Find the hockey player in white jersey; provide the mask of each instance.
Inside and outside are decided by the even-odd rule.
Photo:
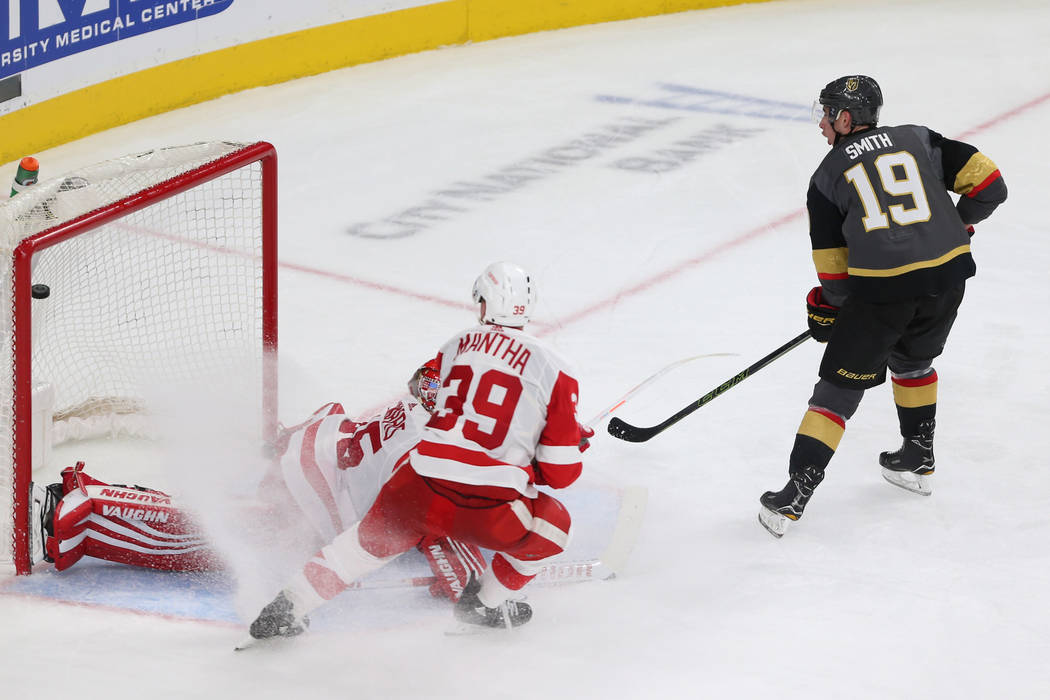
[[[577,422],[578,385],[566,362],[548,345],[524,332],[537,296],[530,276],[518,265],[501,262],[488,266],[474,284],[473,299],[478,304],[480,325],[457,334],[442,346],[436,358],[442,381],[434,412],[417,447],[400,461],[367,514],[317,553],[251,624],[250,634],[257,639],[302,633],[307,614],[346,589],[351,584],[427,538],[448,537],[494,551],[491,566],[479,577],[472,577],[455,608],[456,618],[465,625],[511,628],[529,621],[532,608],[516,599],[520,590],[568,544],[571,519],[562,503],[535,487],[542,484],[556,489],[570,486],[582,472],[581,454],[592,432]]]
[[[401,400],[371,418],[358,421],[349,417],[339,403],[326,404],[301,424],[281,430],[274,444],[275,461],[258,489],[260,501],[245,511],[247,520],[266,524],[288,511],[286,504],[295,503],[296,521],[306,520],[315,547],[332,539],[366,513],[399,459],[417,444],[433,407],[439,384],[436,364],[432,361],[417,369],[408,384],[412,397]],[[83,462],[62,471],[62,481],[47,488],[54,505],[44,509],[40,539],[46,557],[61,572],[85,556],[132,565],[172,571],[204,571],[224,568],[222,558],[208,542],[192,513],[169,494],[137,486],[111,485],[85,474]],[[420,545],[437,578],[430,592],[457,600],[471,573],[481,571],[485,562],[478,549],[436,537]]]

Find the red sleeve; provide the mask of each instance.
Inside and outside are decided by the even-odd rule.
[[[564,372],[560,372],[555,383],[547,409],[547,422],[541,434],[536,452],[535,469],[535,483],[563,489],[572,484],[582,473],[580,445],[582,437],[576,415],[578,396],[578,381]]]

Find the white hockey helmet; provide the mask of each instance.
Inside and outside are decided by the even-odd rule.
[[[490,264],[476,280],[473,287],[473,299],[475,303],[485,302],[485,311],[480,320],[484,323],[491,323],[503,326],[523,327],[529,322],[536,298],[536,291],[529,275],[523,268],[515,264],[501,261]]]

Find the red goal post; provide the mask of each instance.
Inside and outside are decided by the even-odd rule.
[[[272,144],[212,142],[155,150],[114,159],[33,186],[0,205],[0,517],[0,569],[29,574],[33,563],[30,549],[31,485],[36,469],[53,477],[63,465],[46,465],[52,442],[102,435],[139,434],[137,419],[150,411],[144,390],[138,383],[144,376],[171,385],[224,369],[213,364],[236,361],[236,371],[254,372],[260,383],[262,426],[268,436],[276,426],[277,266],[277,193],[276,152]]]

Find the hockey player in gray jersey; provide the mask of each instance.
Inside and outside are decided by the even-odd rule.
[[[820,284],[807,294],[808,322],[814,339],[827,343],[812,397],[796,436],[789,460],[789,480],[783,490],[762,494],[759,521],[776,537],[783,535],[789,522],[800,519],[866,389],[883,383],[889,367],[903,442],[902,448],[879,455],[884,477],[891,483],[924,496],[930,494],[930,476],[934,471],[933,440],[937,394],[937,375],[931,363],[941,353],[963,297],[965,281],[976,273],[969,246],[974,225],[985,219],[1007,198],[1006,186],[995,164],[971,145],[946,138],[923,126],[878,126],[878,119],[883,100],[880,87],[871,77],[856,75],[835,79],[822,90],[813,112],[831,149],[811,178],[807,199],[813,258]],[[960,195],[956,203],[948,193]]]

